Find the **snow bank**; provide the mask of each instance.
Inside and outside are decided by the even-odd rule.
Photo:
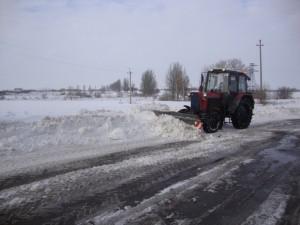
[[[134,99],[134,104],[130,105],[127,99],[114,99],[104,100],[95,100],[57,101],[0,101],[0,162],[10,162],[14,166],[14,158],[31,153],[29,159],[34,158],[32,154],[41,154],[35,158],[50,157],[54,154],[68,154],[83,158],[89,152],[93,154],[105,154],[110,152],[121,151],[134,147],[184,140],[203,140],[207,146],[215,147],[216,137],[224,135],[236,142],[239,137],[240,133],[226,128],[215,135],[199,134],[199,130],[172,117],[164,115],[158,117],[150,110],[177,110],[189,102],[161,102],[150,99]],[[273,101],[266,105],[256,104],[254,113],[253,124],[257,124],[277,120],[300,118],[300,98],[290,100],[281,100]],[[224,144],[224,140],[218,140]]]
[[[102,146],[106,144],[110,144],[124,142],[131,142],[145,140],[158,137],[163,138],[180,140],[185,139],[197,138],[198,132],[195,128],[169,116],[163,116],[157,117],[153,112],[142,109],[135,108],[128,112],[118,112],[106,110],[88,111],[82,111],[80,114],[74,115],[54,117],[46,116],[42,120],[31,122],[4,122],[0,123],[1,127],[0,136],[0,154],[2,155],[8,152],[15,151],[33,151],[41,149],[58,146]]]
[[[28,121],[37,121],[41,119],[46,116],[57,117],[57,116],[74,115],[78,115],[81,111],[90,110],[88,111],[105,110],[127,112],[138,109],[147,110],[177,110],[181,108],[185,104],[190,104],[187,102],[165,102],[155,101],[151,98],[133,98],[133,104],[129,104],[129,100],[126,98],[122,98],[106,99],[103,98],[99,99],[77,100],[16,100],[12,101],[8,100],[4,100],[0,101],[0,121],[13,121],[17,120]]]
[[[172,110],[176,111],[180,109],[185,105],[190,105],[190,102],[155,101],[151,98],[133,98],[133,104],[129,104],[128,99],[124,98],[118,98],[116,99],[104,99],[82,100],[68,100],[64,101],[62,100],[20,100],[8,101],[6,100],[0,101],[0,121],[13,121],[17,120],[28,121],[37,121],[47,116],[54,117],[77,115],[84,111],[110,110],[116,112],[123,112],[128,113],[137,110],[143,111],[158,110]],[[270,100],[267,105],[256,104],[255,107],[253,121],[255,123],[262,123],[270,121],[296,118],[300,118],[300,97],[299,99],[281,100]]]
[[[268,101],[268,104],[264,105],[263,105],[256,103],[254,111],[253,122],[253,124],[257,124],[274,121],[278,120],[291,119],[295,119],[300,118],[300,99],[290,99],[288,100],[272,100]]]

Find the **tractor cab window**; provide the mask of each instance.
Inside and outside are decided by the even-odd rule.
[[[239,92],[246,92],[247,86],[246,81],[246,77],[244,76],[240,76],[239,79]]]
[[[209,73],[207,79],[206,91],[223,92],[228,92],[228,77],[229,77],[228,73]]]
[[[232,75],[230,77],[229,88],[230,92],[237,92],[237,81],[236,76]]]

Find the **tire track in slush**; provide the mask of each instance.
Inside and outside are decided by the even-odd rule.
[[[47,224],[75,224],[76,221],[82,218],[100,211],[105,210],[107,206],[111,207],[120,208],[127,206],[135,207],[141,201],[150,197],[173,184],[190,178],[195,176],[200,172],[199,169],[204,170],[215,166],[224,163],[224,160],[232,160],[233,155],[230,157],[219,154],[220,155],[213,158],[215,159],[194,158],[187,160],[180,160],[163,165],[153,172],[149,173],[144,176],[131,180],[113,189],[100,193],[96,193],[91,196],[84,196],[81,200],[80,198],[51,208],[45,208],[33,213],[29,216],[27,215],[26,208],[22,207],[19,215],[16,215],[19,209],[13,208],[5,212],[7,215],[15,213],[14,218],[18,218],[19,220],[12,221],[6,219],[4,224]],[[246,155],[254,153],[253,149],[250,148],[242,153]],[[28,208],[37,208],[33,205],[29,205]],[[267,144],[264,141],[263,144]],[[237,156],[238,159],[241,156]]]
[[[95,156],[70,162],[53,164],[42,169],[34,168],[26,168],[25,171],[21,171],[14,174],[6,176],[0,175],[0,191],[9,188],[22,185],[27,184],[40,180],[45,179],[58,175],[63,174],[74,171],[108,164],[112,164],[117,162],[129,159],[134,156],[137,157],[145,155],[148,155],[148,153],[153,153],[171,148],[181,148],[193,144],[200,142],[197,140],[192,140],[188,141],[183,141],[173,142],[151,146],[147,146],[130,149],[126,151],[122,151],[99,156]],[[279,136],[285,134],[285,132],[279,131],[274,131],[274,135],[270,137],[269,142],[276,141]],[[261,144],[267,144],[262,142]]]
[[[130,202],[129,199],[133,199],[132,194],[136,195],[140,199],[146,199],[149,195],[167,187],[173,183],[190,178],[199,172],[197,168],[211,166],[221,162],[227,158],[234,157],[235,153],[230,154],[226,153],[222,154],[218,153],[209,157],[201,157],[170,162],[157,168],[151,168],[155,170],[144,177],[142,177],[128,181],[128,184],[122,184],[121,186],[111,190],[105,190],[109,194],[95,193],[91,196],[82,195],[82,198],[74,199],[74,201],[53,206],[47,208],[39,209],[39,212],[29,211],[25,211],[28,209],[34,209],[43,204],[38,201],[34,207],[34,203],[27,205],[23,205],[20,209],[14,208],[4,211],[8,215],[15,215],[12,217],[17,218],[22,222],[21,224],[33,224],[38,223],[40,224],[47,221],[51,218],[56,217],[54,224],[59,224],[66,220],[66,224],[72,224],[72,220],[81,216],[85,216],[101,208],[103,204],[100,202],[111,202],[111,199],[106,196],[113,196],[117,198],[121,198],[124,205],[131,205],[138,201],[138,199]],[[132,193],[132,190],[138,190],[140,186],[149,186],[145,192],[140,193]],[[252,154],[256,151],[250,148],[242,153],[243,155]],[[133,185],[133,187],[127,189],[130,192],[122,191],[128,185]],[[265,141],[259,142],[262,146],[270,144]],[[127,199],[118,195],[123,192],[124,192]],[[153,177],[161,177],[164,179],[153,180]],[[27,214],[31,215],[29,220]],[[93,201],[96,197],[98,201]],[[19,224],[17,220],[14,224]],[[94,187],[97,184],[93,184]]]
[[[27,172],[20,172],[11,176],[0,177],[0,191],[9,188],[26,184],[32,183],[32,182],[52,177],[58,175],[78,170],[115,163],[132,158],[133,156],[138,157],[151,153],[171,148],[181,148],[198,142],[200,141],[181,141],[177,142],[174,142],[152,146],[149,146],[137,148],[126,151],[117,152],[92,158],[82,159],[66,163],[63,163],[55,165],[51,165],[51,167],[40,169],[34,169],[34,168]]]
[[[4,211],[4,215],[14,215],[12,216],[5,216],[1,219],[3,225],[14,224],[14,225],[49,224],[63,224],[68,225],[75,224],[76,221],[81,218],[94,213],[102,209],[106,209],[107,206],[112,207],[121,208],[129,205],[134,206],[144,199],[150,197],[159,191],[179,181],[188,179],[194,176],[199,172],[198,168],[204,165],[200,158],[194,158],[189,160],[184,160],[162,166],[155,171],[147,174],[144,176],[133,179],[113,189],[90,196],[86,196],[82,199],[74,199],[76,200],[63,204],[57,206],[59,207],[40,209],[32,215],[26,212],[22,206],[19,216],[18,213],[18,209],[14,208]],[[218,158],[215,163],[221,162],[224,158]],[[207,162],[207,165],[213,165],[213,162]],[[30,208],[35,208],[34,204],[27,207]]]
[[[296,170],[292,171],[293,175],[294,175],[292,179],[291,178],[292,187],[291,196],[287,204],[286,210],[284,216],[283,216],[278,224],[279,225],[300,225],[300,168],[299,168]]]
[[[216,181],[216,185],[211,191],[209,187],[202,187],[178,194],[171,200],[171,205],[168,201],[157,203],[158,207],[154,206],[150,213],[147,212],[129,220],[121,220],[131,225],[144,224],[179,224],[176,222],[181,221],[180,224],[198,225],[233,224],[241,224],[263,203],[267,200],[270,194],[276,187],[284,188],[285,194],[291,194],[291,187],[294,186],[293,192],[283,219],[280,225],[299,225],[299,203],[300,193],[297,184],[299,185],[300,157],[299,147],[297,144],[295,149],[293,145],[287,149],[266,149],[267,154],[259,154],[255,155],[254,161],[240,166],[239,169],[234,171],[233,174],[226,178],[222,178]],[[290,136],[287,132],[281,139],[277,140],[277,143]],[[275,159],[274,155],[279,154],[283,159]],[[294,140],[296,144],[300,140]],[[263,215],[267,217],[273,215]]]
[[[279,166],[275,169],[273,167],[275,162],[269,162],[262,159],[256,159],[252,164],[242,165],[228,177],[219,178],[216,182],[216,186],[211,189],[209,184],[177,194],[169,200],[163,200],[159,203],[157,203],[158,207],[154,206],[151,212],[142,214],[135,218],[130,218],[124,223],[128,225],[149,224],[177,224],[177,221],[181,221],[184,224],[194,225],[237,224],[242,224],[268,197],[275,187],[282,184],[289,186],[288,176],[294,165],[286,164]],[[106,221],[99,224],[110,224],[110,221]],[[296,168],[300,169],[299,164]]]
[[[95,214],[109,209],[124,208],[128,206],[134,207],[141,203],[143,200],[153,196],[160,191],[176,183],[196,176],[199,172],[199,168],[203,171],[223,163],[234,158],[247,158],[255,156],[258,152],[271,146],[277,145],[286,132],[278,132],[270,139],[242,146],[240,150],[231,154],[226,153],[220,154],[216,157],[203,159],[202,157],[173,161],[169,161],[159,165],[149,172],[142,176],[131,179],[124,183],[116,187],[100,193],[93,193],[89,196],[83,194],[65,203],[60,203],[50,208],[36,208],[40,201],[30,203],[26,208],[18,208],[18,204],[13,208],[7,209],[0,211],[0,220],[3,225],[9,224],[13,225],[42,224],[65,224],[72,225],[77,221]],[[77,163],[68,165],[69,171],[75,171],[81,166],[86,165],[82,168],[90,168],[95,163],[99,163],[98,166],[107,164],[107,159],[110,164],[134,157],[148,155],[154,151],[160,151],[166,149],[179,147],[181,143],[183,147],[194,142],[177,142],[169,144],[143,148],[139,150],[135,150],[127,152],[120,156],[119,153],[111,154],[114,156],[103,156],[93,160],[96,161],[83,160],[83,164]],[[249,194],[249,189],[247,189],[247,182],[239,177],[242,177],[243,172],[237,179],[237,183],[232,190],[237,196],[234,201],[240,196],[247,199],[245,194]],[[161,207],[157,215],[162,214],[160,218],[164,221],[168,222],[167,214],[163,214],[164,211],[168,212],[168,207]],[[180,212],[187,202],[177,200],[174,210]],[[277,182],[277,178],[271,176],[269,181],[265,180],[271,184],[262,187],[268,190]],[[264,180],[264,173],[269,167],[266,168],[259,164],[260,173],[255,176],[263,176],[257,182]],[[206,201],[203,190],[199,188],[198,192],[191,192],[192,196],[199,193],[199,198],[203,198],[203,205]],[[32,178],[36,180],[52,177],[48,171],[46,178],[41,175]],[[268,194],[264,194],[259,198],[262,193],[258,191],[253,191],[258,194],[258,198],[262,201]],[[243,173],[248,175],[249,179],[255,181],[256,177],[251,176],[251,170]],[[254,184],[252,191],[261,188]],[[230,196],[224,187],[224,192],[221,196],[225,195]],[[64,168],[59,168],[60,174],[64,174]],[[211,203],[215,203],[221,200],[216,200]],[[197,220],[194,220],[199,222],[199,218],[193,218]],[[239,189],[243,194],[240,194]],[[255,202],[254,206],[258,205]],[[242,184],[244,187],[239,186]]]
[[[4,215],[1,220],[6,222],[3,224],[41,224],[45,223],[50,224],[74,224],[76,220],[96,212],[110,205],[116,204],[117,207],[122,207],[130,205],[133,206],[143,199],[146,199],[163,189],[177,182],[188,179],[194,176],[199,172],[198,167],[204,168],[202,167],[212,166],[225,160],[224,154],[220,154],[212,159],[194,158],[187,160],[180,160],[163,165],[147,175],[131,180],[113,189],[105,191],[104,193],[95,193],[90,196],[86,196],[82,195],[82,198],[78,198],[66,203],[58,204],[49,208],[41,208],[36,211],[32,210],[37,208],[37,206],[41,204],[38,202],[34,206],[34,202],[24,207],[19,208],[11,208],[8,210],[4,210]],[[244,155],[255,153],[254,149],[249,148],[249,149],[243,152]],[[264,141],[260,143],[264,145],[270,145]],[[226,156],[227,158],[234,157],[234,152],[233,155]],[[171,147],[168,143],[164,149]],[[178,142],[172,146],[178,147]],[[155,150],[161,150],[158,145]],[[129,158],[137,155],[131,154]],[[148,148],[143,149],[148,152]],[[185,145],[187,143],[180,143]]]

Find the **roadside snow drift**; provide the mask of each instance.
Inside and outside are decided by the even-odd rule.
[[[33,122],[4,122],[0,123],[1,128],[0,133],[0,153],[2,156],[11,152],[15,152],[24,151],[28,152],[39,150],[46,148],[54,148],[58,146],[102,146],[106,144],[110,144],[126,142],[145,141],[158,137],[163,138],[180,140],[183,139],[191,139],[199,137],[198,132],[195,128],[169,116],[161,116],[157,117],[152,111],[143,111],[139,108],[127,113],[101,110],[95,111],[84,111],[77,115],[54,117],[45,117],[41,120]]]
[[[275,120],[295,119],[300,118],[300,99],[289,99],[287,100],[269,100],[267,104],[266,105],[256,104],[255,103],[254,114],[252,124],[257,124],[266,122],[277,121]]]
[[[230,126],[225,126],[223,130],[215,134],[205,134],[192,126],[167,115],[156,116],[151,110],[169,110],[176,111],[188,102],[161,102],[150,99],[144,99],[131,105],[119,100],[102,100],[97,101],[23,101],[21,105],[19,101],[0,101],[0,168],[2,172],[25,168],[29,165],[34,165],[59,161],[70,160],[124,151],[134,148],[184,140],[196,140],[212,149],[216,148],[216,144],[223,145],[225,139],[235,143],[244,141],[240,137],[242,131],[234,129]],[[252,123],[249,130],[256,124],[285,119],[300,118],[300,99],[275,101],[265,105],[256,104]]]

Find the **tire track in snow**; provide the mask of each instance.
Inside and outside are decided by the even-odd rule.
[[[140,174],[139,178],[130,179],[116,188],[105,190],[99,193],[96,185],[103,186],[101,183],[94,183],[89,189],[95,190],[95,192],[89,196],[82,194],[82,196],[74,196],[74,199],[70,202],[62,203],[58,205],[53,205],[47,206],[42,209],[43,205],[40,201],[36,202],[30,202],[24,205],[15,206],[4,212],[7,214],[15,214],[13,218],[21,218],[22,224],[26,223],[28,219],[26,215],[32,215],[29,220],[28,224],[42,223],[42,221],[48,221],[50,218],[57,217],[55,224],[63,222],[68,217],[66,224],[72,224],[70,220],[91,214],[96,210],[102,207],[102,202],[109,202],[105,204],[111,204],[111,197],[107,200],[99,198],[104,193],[111,193],[112,199],[120,197],[115,193],[124,192],[127,200],[123,199],[124,206],[136,203],[139,200],[130,201],[129,203],[128,196],[136,195],[137,193],[131,191],[137,189],[141,186],[146,186],[151,189],[152,187],[152,192],[147,191],[139,195],[141,200],[148,197],[147,193],[153,193],[165,188],[172,184],[190,177],[195,173],[200,172],[196,169],[199,167],[211,166],[215,163],[219,163],[228,156],[228,152],[212,154],[208,157],[203,156],[193,145],[192,152],[182,148],[178,159],[174,158],[178,161],[167,161],[162,164],[160,162],[157,167],[155,164],[151,163],[146,168],[149,172],[147,175]],[[199,157],[191,156],[187,156],[188,159],[180,159],[182,154],[187,154],[195,151],[198,152]],[[163,155],[157,154],[158,159],[165,157],[166,152],[158,152]],[[100,202],[95,202],[93,208],[93,199],[100,199]],[[248,151],[252,154],[253,150],[244,151],[245,155]],[[117,176],[118,182],[120,182],[120,176]],[[160,179],[152,179],[157,177],[163,177]],[[61,216],[61,212],[68,215]],[[132,187],[125,190],[128,185]],[[143,170],[142,166],[139,170],[139,172]],[[14,224],[19,224],[17,220]],[[151,153],[148,157],[152,158]],[[119,199],[116,203],[120,204]],[[104,178],[104,179],[98,181],[100,182],[106,179]],[[34,211],[25,211],[29,209]],[[168,149],[176,152],[176,150]],[[136,157],[138,163],[139,158]],[[70,212],[66,210],[70,208]],[[82,204],[87,201],[87,204]],[[83,207],[87,210],[82,210]],[[110,175],[113,177],[114,173]],[[10,220],[7,224],[10,224]]]
[[[109,154],[96,157],[79,160],[74,161],[66,163],[61,163],[56,165],[52,165],[46,168],[40,169],[31,168],[26,172],[20,172],[15,174],[11,176],[0,176],[0,191],[9,188],[26,184],[32,183],[32,182],[44,179],[51,177],[69,172],[103,165],[108,164],[112,164],[121,161],[126,160],[133,157],[139,157],[143,155],[160,151],[171,148],[181,148],[185,146],[199,142],[200,141],[180,141],[178,142],[174,142],[153,146],[149,146],[137,148],[126,151],[117,152]]]
[[[300,223],[300,167],[296,170],[292,171],[293,175],[294,175],[292,179],[291,178],[292,188],[291,195],[289,201],[287,202],[287,206],[285,212],[278,225],[299,225]]]
[[[10,217],[0,217],[1,221],[4,221],[3,224],[20,224],[24,225],[29,224],[75,224],[75,221],[85,216],[92,214],[101,210],[107,210],[107,207],[112,208],[110,207],[120,208],[131,205],[132,206],[137,205],[140,201],[153,195],[162,189],[163,189],[178,181],[187,179],[196,175],[200,166],[205,166],[200,158],[194,158],[192,159],[179,161],[175,163],[166,164],[156,168],[155,170],[137,178],[131,179],[113,189],[108,190],[88,196],[82,195],[70,202],[59,204],[52,208],[39,209],[34,213],[27,210],[31,208],[37,208],[38,201],[37,203],[33,202],[25,207],[18,208],[18,205],[8,210],[4,210],[4,214],[13,216],[16,220],[11,222]],[[206,165],[212,165],[212,162],[208,161]],[[218,162],[224,158],[215,160]],[[20,214],[18,216],[18,210]]]
[[[162,190],[176,183],[186,180],[195,176],[200,172],[199,168],[204,171],[233,158],[247,159],[268,146],[272,146],[277,145],[281,138],[285,133],[277,132],[271,139],[254,143],[250,146],[246,144],[239,151],[223,152],[218,152],[205,158],[201,157],[193,157],[186,159],[179,158],[174,161],[166,161],[161,163],[145,166],[146,173],[136,171],[141,175],[134,177],[124,178],[125,182],[120,183],[116,186],[104,191],[97,191],[97,188],[103,186],[107,181],[104,179],[92,184],[91,188],[87,183],[81,184],[87,189],[92,189],[96,191],[88,194],[80,193],[76,195],[68,202],[57,202],[56,205],[52,205],[39,208],[42,199],[33,200],[24,207],[16,204],[8,210],[0,209],[0,218],[1,224],[41,224],[45,223],[50,224],[72,224],[81,219],[109,210],[126,209],[126,206],[136,207],[143,200],[153,196]],[[127,159],[136,158],[151,154],[152,147],[148,147],[151,149],[145,151],[142,155],[135,154],[129,155]],[[185,206],[175,199],[175,204],[179,208]],[[169,214],[166,214],[160,217],[167,221]],[[161,149],[158,145],[156,153],[160,153]],[[163,157],[165,153],[166,148],[161,152]],[[121,179],[117,175],[115,179]],[[274,140],[274,144],[269,142]],[[111,178],[115,175],[111,173]],[[161,214],[163,210],[156,215]],[[176,149],[176,145],[172,147]],[[114,163],[121,161],[117,160]],[[196,194],[193,191],[192,195]]]
[[[206,225],[225,224],[241,224],[256,209],[260,207],[268,197],[274,188],[283,184],[288,188],[290,184],[289,179],[292,170],[299,171],[300,166],[295,159],[299,158],[299,154],[294,159],[287,156],[288,160],[278,161],[274,160],[273,156],[261,155],[259,152],[254,161],[246,160],[238,169],[234,169],[233,176],[229,170],[229,175],[222,176],[208,186],[181,192],[178,192],[175,187],[173,191],[173,196],[154,203],[154,205],[139,206],[139,209],[129,209],[128,212],[119,212],[125,216],[122,216],[118,214],[109,216],[107,220],[99,218],[91,222],[93,224],[114,224],[121,221],[121,224],[128,224],[132,225],[143,224],[202,224]],[[284,140],[289,140],[289,136],[283,136],[282,140],[277,138],[277,143],[281,143]],[[136,215],[132,212],[138,212],[143,210],[145,211]],[[274,153],[283,150],[274,148]],[[294,215],[294,221],[299,217]],[[267,217],[273,215],[263,215]],[[82,224],[89,224],[87,219],[87,222]],[[290,151],[288,154],[293,155]],[[290,224],[298,224],[296,223],[287,223]],[[293,148],[293,144],[289,147]],[[293,201],[293,203],[300,204]],[[298,208],[296,206],[296,213]]]
[[[244,222],[252,213],[255,209],[259,209],[262,204],[268,205],[265,201],[274,188],[283,184],[287,187],[289,184],[288,179],[289,169],[291,169],[289,165],[283,165],[277,168],[276,171],[272,170],[270,165],[266,165],[262,168],[264,161],[255,161],[249,165],[243,166],[234,170],[233,175],[231,174],[227,177],[222,177],[217,178],[215,187],[211,190],[210,188],[211,184],[179,193],[174,190],[174,195],[168,199],[165,199],[156,204],[158,207],[153,206],[150,212],[145,211],[145,213],[135,217],[128,216],[127,220],[122,219],[122,224],[134,225],[143,224],[154,224],[158,223],[163,224],[187,224],[191,225],[240,224]],[[264,214],[265,220],[273,214]],[[106,224],[107,220],[106,222],[94,224]],[[261,224],[259,223],[249,223],[252,224]],[[294,222],[297,217],[294,216]]]

